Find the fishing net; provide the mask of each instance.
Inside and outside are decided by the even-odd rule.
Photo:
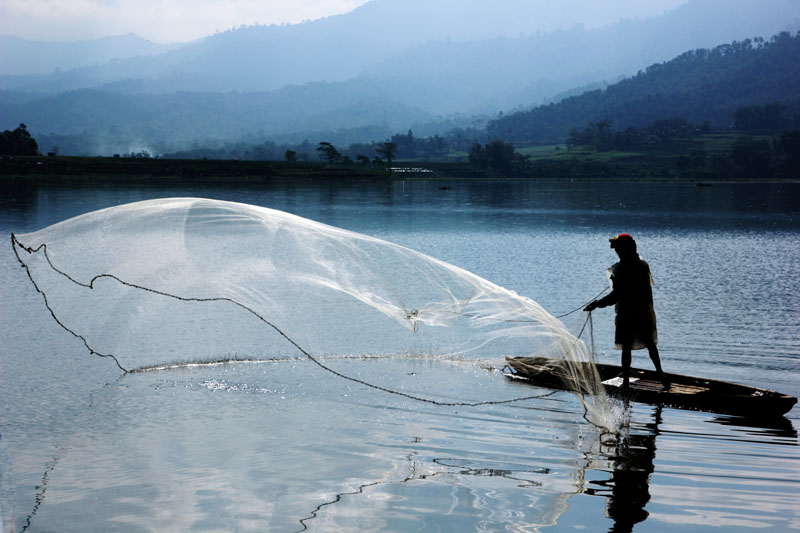
[[[594,366],[582,364],[593,359],[585,344],[534,301],[446,263],[404,247],[267,208],[215,200],[182,198],[153,200],[110,208],[86,214],[29,234],[11,236],[15,252],[57,323],[85,344],[88,351],[129,373],[175,366],[244,361],[307,360],[346,379],[387,392],[437,403],[435,390],[418,395],[392,390],[392,379],[364,381],[334,369],[336,359],[412,357],[479,363],[501,369],[505,356],[543,356],[563,361],[593,420],[605,425],[605,401]],[[464,398],[460,404],[515,402],[520,388],[509,388],[508,398]]]

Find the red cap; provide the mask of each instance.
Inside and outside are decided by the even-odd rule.
[[[616,248],[622,246],[626,246],[635,245],[635,241],[631,235],[627,233],[622,233],[610,239],[609,240],[611,248]]]

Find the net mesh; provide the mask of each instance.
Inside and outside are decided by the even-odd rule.
[[[499,368],[505,356],[543,356],[563,361],[573,376],[575,390],[591,397],[585,407],[601,425],[606,418],[605,400],[594,366],[582,364],[593,359],[585,344],[537,303],[459,268],[404,247],[267,208],[206,199],[182,198],[144,201],[89,213],[29,234],[11,236],[15,251],[56,322],[84,342],[90,353],[111,359],[125,372],[212,362],[308,358],[337,374],[326,361],[363,357],[427,357],[486,363]],[[511,398],[465,399],[487,403],[516,400]],[[364,383],[389,391],[387,384]]]

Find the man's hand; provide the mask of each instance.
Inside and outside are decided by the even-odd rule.
[[[586,312],[590,312],[596,309],[598,306],[596,301],[594,301],[590,303],[583,309]]]

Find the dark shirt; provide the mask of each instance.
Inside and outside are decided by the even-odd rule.
[[[643,349],[649,344],[657,344],[656,318],[653,306],[652,288],[652,278],[648,264],[637,255],[633,258],[622,260],[609,268],[608,273],[612,288],[612,292],[597,302],[599,307],[605,307],[614,304],[616,313],[616,322],[615,347],[621,349],[627,345],[632,349]]]

